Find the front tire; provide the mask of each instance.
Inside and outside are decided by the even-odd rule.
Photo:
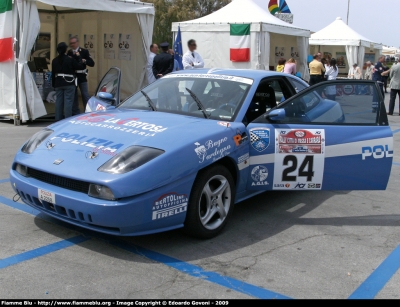
[[[194,183],[189,200],[187,214],[184,226],[184,231],[188,234],[195,237],[205,239],[214,237],[222,231],[230,217],[232,213],[234,204],[234,198],[236,190],[234,181],[230,172],[224,166],[215,164],[200,171]]]

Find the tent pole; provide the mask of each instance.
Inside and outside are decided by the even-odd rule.
[[[20,22],[17,3],[15,3],[16,15],[17,17],[16,34],[15,53],[16,58],[15,65],[15,73],[16,79],[15,77],[16,87],[16,112],[14,116],[14,125],[19,127],[20,123],[19,104],[19,87],[18,66],[18,61],[20,49],[19,43],[20,39]]]
[[[58,44],[58,16],[59,14],[57,9],[54,5],[53,7],[56,13],[55,20],[55,41],[57,47]]]

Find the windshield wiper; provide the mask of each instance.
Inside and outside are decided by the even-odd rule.
[[[187,92],[188,91],[190,95],[196,103],[199,108],[203,113],[205,118],[208,119],[209,119],[210,115],[211,114],[207,114],[206,111],[205,107],[203,105],[197,97],[190,89],[186,88]]]
[[[145,97],[150,107],[153,111],[157,111],[155,104],[153,102],[147,94],[142,90],[141,92]]]

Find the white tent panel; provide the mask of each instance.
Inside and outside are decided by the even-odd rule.
[[[88,10],[92,10],[108,12],[122,12],[126,13],[147,14],[154,15],[154,5],[138,1],[128,0],[67,0],[36,0],[42,3],[38,3],[38,9],[49,10],[53,11],[55,6],[57,11],[77,9]]]
[[[312,34],[309,40],[309,45],[328,45],[333,46],[337,45],[344,46],[360,46],[369,47],[373,46],[373,49],[382,49],[382,45],[375,43],[358,33],[350,27],[343,21],[341,17],[337,17],[336,20],[324,28],[317,32]]]
[[[213,24],[217,25],[220,24],[239,23],[262,24],[265,29],[264,31],[289,35],[297,35],[310,36],[310,30],[301,29],[292,24],[287,23],[273,16],[268,10],[268,5],[267,1],[261,0],[235,0],[230,3],[219,10],[208,15],[200,18],[188,21],[172,24],[172,31],[177,31],[178,23],[181,27],[181,30],[189,24],[195,25],[206,24]]]
[[[205,61],[205,66],[210,68],[221,67],[229,68],[264,69],[269,69],[269,66],[276,66],[276,60],[274,54],[275,46],[285,47],[289,50],[293,47],[299,50],[300,46],[307,45],[303,40],[298,41],[296,37],[303,37],[308,40],[310,34],[309,30],[302,29],[292,24],[287,23],[273,16],[268,10],[268,2],[263,0],[235,0],[219,10],[211,14],[200,18],[188,21],[172,23],[172,31],[176,34],[179,25],[185,52],[187,48],[185,43],[190,39],[196,39],[199,51]],[[250,30],[251,42],[251,58],[249,62],[230,62],[230,55],[229,41],[230,37],[230,23],[251,24]],[[307,54],[303,52],[301,57],[297,58],[298,65],[298,69],[306,78],[308,69],[306,65]]]

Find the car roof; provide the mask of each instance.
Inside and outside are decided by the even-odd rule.
[[[246,78],[250,78],[256,81],[258,81],[266,77],[281,76],[283,75],[290,78],[295,78],[300,81],[305,82],[301,79],[291,75],[280,72],[263,70],[249,69],[243,69],[221,68],[204,68],[202,69],[194,69],[182,70],[175,72],[170,73],[173,74],[204,74],[225,75],[234,76]]]

